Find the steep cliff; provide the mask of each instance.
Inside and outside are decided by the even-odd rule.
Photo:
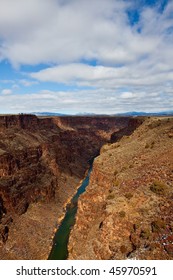
[[[131,135],[122,137],[122,130],[118,135],[117,139],[122,138],[118,142],[111,144],[107,144],[101,148],[101,155],[95,159],[92,173],[89,185],[86,191],[79,199],[76,223],[71,233],[68,247],[69,249],[69,259],[169,259],[173,259],[173,118],[147,118]],[[116,141],[115,133],[112,138]]]
[[[80,181],[83,177],[88,167],[88,161],[98,154],[101,146],[110,140],[112,134],[117,131],[124,128],[128,125],[129,118],[89,117],[64,117],[38,118],[33,115],[21,115],[13,116],[8,115],[4,116],[0,116],[0,259],[43,259],[47,257],[49,253],[54,228],[56,228],[58,220],[63,214],[65,204],[75,191]]]

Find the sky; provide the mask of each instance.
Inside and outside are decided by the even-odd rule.
[[[55,112],[67,114],[89,113],[102,114],[112,114],[135,111],[153,112],[173,110],[173,0],[31,0],[27,1],[19,0],[0,0],[0,114],[40,112]]]

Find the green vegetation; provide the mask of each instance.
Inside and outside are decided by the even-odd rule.
[[[120,182],[117,180],[114,181],[114,186],[119,186]]]
[[[139,213],[143,215],[148,215],[148,209],[143,207],[142,207],[140,208],[139,209]]]
[[[114,199],[115,198],[115,194],[114,193],[110,193],[107,197],[108,200]]]
[[[146,143],[145,148],[148,149],[150,147],[148,143]]]
[[[132,194],[129,192],[125,194],[125,197],[130,200],[133,196],[133,194]]]
[[[123,166],[121,170],[121,172],[123,172],[127,170],[129,168],[127,166]]]
[[[149,229],[143,229],[145,230],[141,230],[140,237],[144,239],[149,239],[150,235],[151,235],[151,233]]]
[[[125,211],[120,211],[119,214],[120,217],[123,218],[127,215],[126,214]]]
[[[156,120],[158,121],[155,121],[149,124],[148,127],[151,129],[155,128],[161,125],[161,120]]]
[[[151,148],[152,149],[154,147],[155,141],[153,141],[149,144],[150,143],[146,143],[145,147],[146,149]]]
[[[114,174],[115,178],[118,173],[117,169],[116,171],[115,169]]]
[[[150,190],[155,193],[159,195],[161,195],[165,194],[165,193],[167,189],[167,185],[164,183],[160,181],[157,180],[156,179],[150,187]]]
[[[153,141],[152,141],[150,146],[151,150],[154,146],[155,142]]]
[[[151,224],[152,230],[154,232],[160,232],[161,230],[166,228],[166,225],[164,221],[165,220],[159,219],[155,221],[154,220]]]

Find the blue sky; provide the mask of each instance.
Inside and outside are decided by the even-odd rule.
[[[18,0],[0,0],[0,113],[54,112],[74,114],[81,112],[111,114],[130,111],[141,111],[152,112],[169,110],[173,109],[173,0],[167,0],[87,0],[32,0],[28,1]]]

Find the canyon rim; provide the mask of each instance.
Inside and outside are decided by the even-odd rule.
[[[47,259],[51,250],[54,236],[65,214],[65,208],[78,188],[88,169],[90,160],[95,158],[89,184],[85,192],[79,197],[75,224],[71,231],[68,246],[68,259],[126,259],[130,258],[143,259],[173,259],[173,226],[172,222],[173,170],[173,118],[169,117],[109,117],[103,116],[81,117],[37,117],[33,115],[0,115],[0,237],[0,259]]]

